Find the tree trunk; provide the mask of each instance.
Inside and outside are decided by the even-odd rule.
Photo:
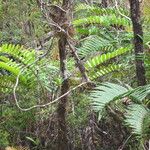
[[[66,106],[68,97],[66,96],[64,97],[60,100],[60,101],[58,105],[57,111],[58,119],[58,150],[68,150],[68,144],[67,133],[66,116]],[[66,43],[67,41],[65,36],[63,37],[64,36],[60,37],[59,44],[58,42],[59,46],[59,50],[60,62],[60,67],[62,79],[63,81],[61,87],[61,95],[62,95],[68,91],[69,90],[69,86],[66,72]]]
[[[66,117],[66,107],[68,99],[68,97],[67,95],[61,99],[58,105],[57,111],[58,123],[58,148],[56,149],[61,150],[66,150],[70,149],[68,147],[67,128]],[[60,33],[59,36],[59,40],[58,44],[59,48],[60,66],[60,69],[63,82],[62,81],[61,90],[61,95],[65,94],[69,89],[69,84],[67,75],[66,60],[66,55],[67,57],[66,51],[67,39],[67,35],[63,33]],[[69,11],[70,4],[70,0],[63,0],[62,8],[67,11],[68,9]],[[59,17],[60,18],[59,21],[63,23],[61,24],[65,24],[66,21],[67,23],[68,17],[67,19],[67,14],[62,13]],[[64,29],[65,30],[66,30],[65,26]],[[58,23],[59,25],[59,22]]]
[[[102,3],[102,7],[106,8],[108,5],[108,0],[102,0],[101,5]]]
[[[135,57],[136,71],[136,75],[137,81],[139,86],[142,86],[146,84],[145,70],[144,66],[144,62],[138,58],[139,54],[143,54],[144,50],[143,49],[143,33],[141,21],[140,10],[140,4],[139,0],[129,0],[130,6],[131,17],[133,26],[134,38],[134,45]]]

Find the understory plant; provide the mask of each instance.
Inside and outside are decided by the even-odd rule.
[[[94,90],[92,91],[90,96],[91,100],[91,104],[93,108],[94,111],[98,113],[99,119],[104,118],[108,111],[110,111],[116,115],[121,114],[120,118],[125,126],[131,128],[131,134],[135,135],[138,140],[140,146],[139,150],[144,148],[142,147],[147,147],[147,144],[150,138],[150,131],[149,127],[150,121],[149,114],[150,116],[150,108],[149,110],[150,102],[149,96],[150,94],[150,86],[149,84],[147,85],[135,88],[131,88],[131,87],[127,85],[123,85],[107,82],[99,84],[98,84]]]

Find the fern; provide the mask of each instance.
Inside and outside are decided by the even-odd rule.
[[[4,76],[0,75],[0,82],[1,80],[0,87],[0,93],[8,93],[12,92],[12,90],[14,86],[14,80],[12,76],[4,75],[2,75]]]
[[[21,70],[23,68],[27,65],[28,65],[34,62],[35,60],[35,52],[23,49],[23,47],[13,45],[9,44],[5,44],[0,47],[0,69],[3,70],[7,71],[12,77],[16,78]],[[30,66],[24,70],[24,73],[20,75],[20,78],[19,78],[22,83],[26,84],[28,80],[29,79],[33,80],[32,76],[33,72],[32,73],[31,68],[34,66]],[[30,72],[30,76],[29,74]]]
[[[35,59],[35,51],[33,50],[29,50],[25,49],[22,47],[18,45],[14,46],[16,45],[10,44],[3,44],[0,48],[0,56],[4,56],[6,55],[15,60],[19,62],[21,61],[22,63],[27,64],[32,63]]]
[[[58,68],[51,64],[50,63],[46,58],[44,58],[35,63],[36,55],[35,51],[31,50],[24,49],[23,47],[5,44],[0,47],[0,91],[3,93],[8,93],[12,92],[13,87],[16,82],[16,78],[19,74],[22,69],[24,68],[23,72],[20,74],[19,79],[19,84],[17,88],[17,90],[21,91],[22,93],[30,89],[32,94],[36,94],[37,92],[36,86],[37,88],[37,86],[41,88],[43,93],[44,89],[45,90],[50,92],[55,90],[57,83],[53,80],[58,80],[59,76]]]
[[[107,61],[107,60],[111,60],[110,59],[123,54],[131,50],[131,48],[130,47],[122,48],[124,47],[120,48],[113,52],[101,55],[96,56],[93,58],[89,60],[85,63],[85,68],[88,70],[92,68],[94,68],[99,65]]]
[[[106,82],[106,83],[101,84],[96,87],[91,93],[90,97],[92,102],[91,103],[93,107],[94,110],[98,112],[98,111],[102,112],[107,105],[108,104],[120,95],[121,95],[127,92],[129,90],[119,85],[111,83]]]
[[[96,97],[97,101],[99,98],[99,102],[98,100],[97,103],[102,103],[106,104],[112,101],[116,98],[118,98],[127,97],[127,96],[134,100],[137,100],[133,102],[136,102],[141,103],[150,93],[150,85],[147,85],[133,89],[131,88],[129,89],[124,87],[117,84],[107,82],[102,84],[101,85],[94,89],[94,90],[91,95],[92,100],[94,103],[94,97]],[[109,96],[109,100],[108,97],[105,103],[105,100],[103,100],[105,96]],[[101,110],[100,108],[97,109]],[[95,93],[96,95],[96,96],[94,95]]]
[[[111,103],[116,101],[117,100],[122,101],[122,97],[127,97],[127,96],[134,100],[136,99],[137,101],[132,101],[135,102],[128,106],[126,106],[126,113],[124,114],[126,119],[124,120],[126,124],[127,125],[132,128],[132,132],[136,134],[141,136],[145,136],[144,134],[148,135],[150,131],[149,130],[150,118],[149,120],[150,110],[145,106],[144,105],[144,101],[143,101],[148,94],[150,94],[150,85],[142,86],[144,87],[139,87],[134,89],[130,88],[130,89],[124,87],[117,84],[110,83],[106,82],[97,86],[91,93],[90,97],[91,99],[91,104],[93,108],[96,112],[100,112],[100,116],[107,105],[108,106]]]
[[[96,34],[100,33],[100,28],[103,27],[115,27],[110,29],[115,29],[119,27],[121,27],[120,29],[126,30],[126,31],[130,29],[131,27],[131,21],[125,17],[123,16],[128,16],[129,12],[121,8],[119,8],[119,10],[113,7],[103,8],[92,5],[92,6],[84,4],[79,4],[81,5],[77,5],[75,10],[76,10],[77,15],[79,10],[79,13],[80,11],[78,19],[74,20],[73,23],[76,28],[77,32],[85,35],[92,34]],[[81,28],[81,26],[84,26],[85,24],[86,28]],[[93,26],[88,26],[91,25]]]
[[[104,8],[92,5],[92,6],[85,4],[80,4],[75,7],[75,11],[76,13],[80,12],[81,15],[81,11],[83,11],[85,15],[85,11],[86,12],[88,16],[90,14],[101,15],[113,15],[111,14],[119,15],[118,12],[118,10],[116,8],[112,7]],[[119,13],[120,11],[123,15],[124,14],[128,15],[128,13],[125,9],[121,8],[119,8]]]
[[[130,126],[132,128],[132,132],[138,135],[143,135],[144,124],[144,120],[150,116],[150,110],[149,110],[143,106],[141,105],[136,104],[132,104],[132,105],[128,107],[127,113],[125,115],[126,119],[125,120],[126,124]],[[149,123],[150,125],[150,121],[149,119]]]
[[[127,36],[129,36],[126,29],[129,29],[131,26],[131,21],[125,17],[121,16],[123,14],[127,15],[125,10],[121,9],[119,10],[115,10],[117,9],[111,7],[107,8],[101,8],[96,6],[92,6],[81,4],[76,7],[76,13],[81,12],[80,16],[79,17],[77,13],[77,20],[73,21],[73,25],[77,28],[77,32],[85,35],[90,37],[85,38],[81,44],[81,47],[77,48],[78,53],[80,57],[85,58],[85,60],[87,60],[84,64],[89,76],[92,80],[111,72],[118,70],[122,67],[122,65],[112,64],[108,66],[104,66],[101,70],[100,65],[102,66],[105,62],[111,59],[121,55],[131,50],[131,46],[125,46],[128,41],[128,45],[130,45],[131,38]],[[118,30],[119,27],[122,32],[116,35],[116,29]],[[123,37],[122,39],[122,35],[126,35]],[[83,14],[82,16],[82,12],[83,10]],[[96,68],[100,68],[99,70]],[[109,27],[109,32],[108,30]],[[102,31],[100,30],[103,29]],[[89,57],[91,58],[86,58]]]
[[[77,27],[77,26],[81,26],[89,24],[98,24],[105,27],[109,27],[114,25],[127,27],[131,25],[130,24],[129,20],[126,19],[121,17],[117,17],[116,15],[113,15],[109,16],[92,16],[85,18],[80,19],[73,21],[73,25]]]
[[[123,65],[119,64],[120,65],[110,65],[106,67],[104,67],[104,68],[97,71],[95,71],[91,73],[90,72],[90,76],[89,74],[91,80],[93,80],[97,78],[105,75],[111,73],[115,71],[117,71],[123,68]]]
[[[86,39],[82,44],[83,45],[79,48],[77,48],[79,56],[82,57],[84,57],[89,56],[95,52],[109,51],[113,51],[114,49],[113,43],[116,42],[110,37],[106,37],[102,36],[104,37],[94,36],[95,35],[91,36],[90,36],[87,38]]]
[[[19,74],[22,68],[26,67],[25,66],[30,64],[34,62],[35,60],[35,52],[24,49],[24,48],[17,45],[17,46],[10,44],[5,44],[0,47],[0,73],[1,71],[0,80],[0,91],[6,91],[10,91],[10,88],[13,88],[16,80],[16,78]],[[21,85],[27,86],[28,84],[29,88],[35,80],[35,79],[32,68],[33,68],[33,64],[29,67],[25,68],[23,73],[21,73],[19,77],[19,81],[21,82]]]
[[[97,66],[98,66],[109,60],[125,53],[131,50],[131,47],[126,47],[124,48],[122,47],[120,48],[115,51],[100,55],[94,57],[86,61],[84,65],[87,71],[89,71],[89,76],[91,80],[95,79],[101,76],[105,76],[103,75],[110,73],[114,71],[120,70],[123,66],[121,65],[112,64],[106,67],[106,65],[104,68],[97,71]],[[85,46],[82,47],[84,48],[79,50],[80,54],[82,54],[81,56],[87,55],[86,54],[87,52],[91,50],[92,51],[98,51],[98,48],[100,48],[101,43],[99,42],[98,41],[99,40],[101,39],[97,39],[97,41],[96,40],[92,40],[89,42],[85,43]],[[92,47],[92,43],[94,43],[93,45]],[[107,49],[108,51],[108,46]]]
[[[130,96],[139,102],[142,102],[150,93],[150,84],[144,86],[138,87],[130,92],[131,93],[128,93],[126,94]]]

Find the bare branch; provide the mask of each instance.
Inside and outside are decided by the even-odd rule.
[[[84,82],[75,87],[71,89],[67,92],[54,100],[51,102],[45,104],[39,105],[35,105],[31,107],[27,108],[22,108],[19,104],[18,100],[17,99],[16,93],[16,89],[18,85],[19,81],[19,77],[21,74],[21,72],[20,72],[17,77],[16,79],[16,83],[13,90],[13,93],[16,105],[21,111],[29,111],[35,108],[42,108],[53,104],[57,102],[63,98],[64,97],[68,95],[73,91],[82,86],[90,82]]]

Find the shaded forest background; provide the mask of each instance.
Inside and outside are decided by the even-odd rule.
[[[0,0],[0,150],[106,150],[149,150],[150,146],[150,46],[150,4],[149,0],[94,0],[20,0]]]

